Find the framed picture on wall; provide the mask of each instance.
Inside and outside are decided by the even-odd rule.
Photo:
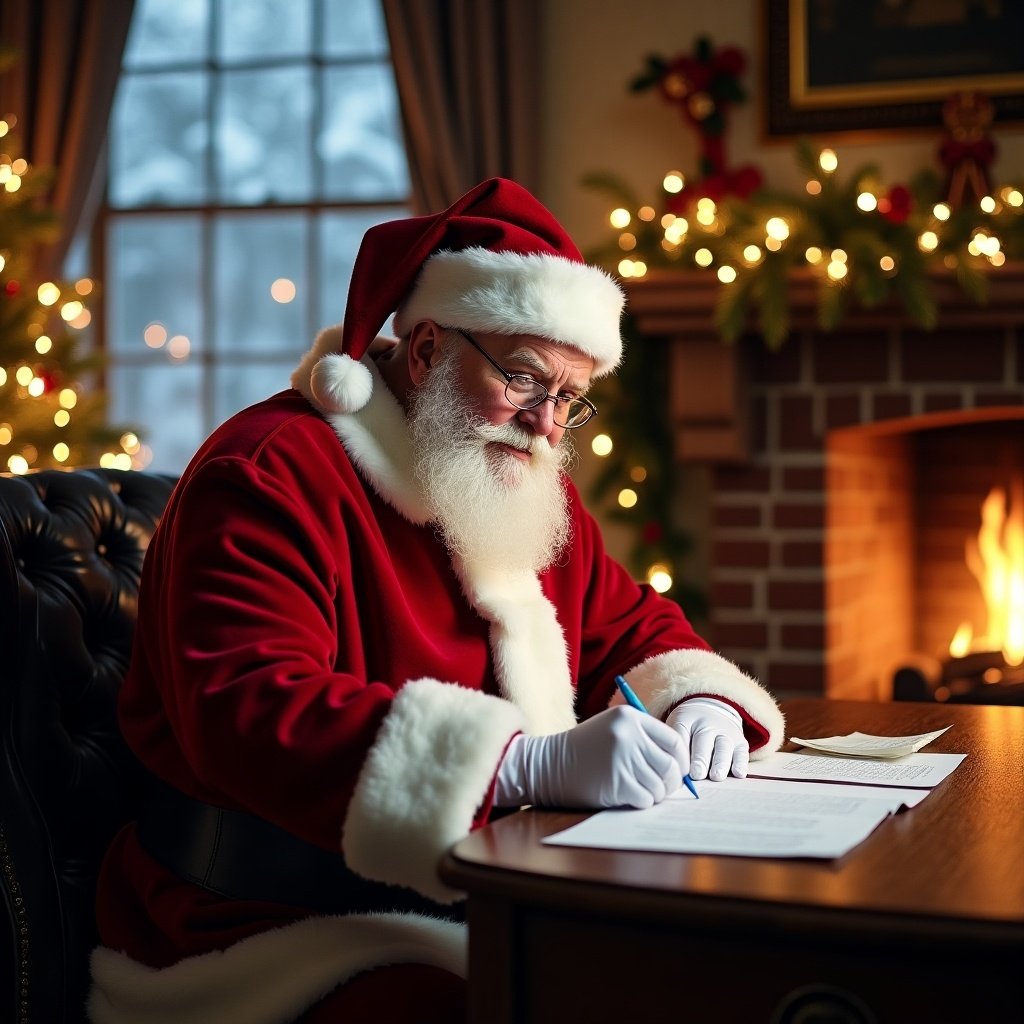
[[[766,133],[770,138],[803,134],[921,129],[941,130],[943,101],[956,92],[982,93],[992,101],[995,121],[1024,121],[1024,4],[1019,0],[765,0]]]

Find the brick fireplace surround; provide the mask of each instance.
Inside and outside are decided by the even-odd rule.
[[[991,275],[989,300],[982,308],[967,299],[947,275],[934,279],[941,310],[935,331],[917,329],[896,307],[851,313],[838,330],[825,334],[814,326],[814,279],[794,274],[789,288],[794,331],[778,351],[768,351],[755,333],[730,346],[718,340],[712,321],[718,283],[699,273],[656,271],[628,286],[630,308],[644,336],[670,345],[670,387],[676,458],[711,465],[709,637],[719,650],[759,677],[777,696],[815,695],[859,699],[889,699],[893,670],[914,654],[940,655],[959,622],[968,617],[985,626],[981,591],[964,564],[964,539],[978,528],[981,502],[991,486],[1024,471],[1024,265],[1007,265]]]

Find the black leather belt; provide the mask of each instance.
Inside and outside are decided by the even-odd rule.
[[[316,846],[259,817],[206,804],[163,784],[155,784],[148,794],[136,824],[138,840],[147,853],[178,876],[225,898],[286,904],[325,913],[346,913],[382,911],[416,912],[462,921],[464,906],[438,904],[407,888],[368,881],[350,870],[341,854]]]

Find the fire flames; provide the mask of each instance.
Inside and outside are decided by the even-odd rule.
[[[965,622],[960,625],[950,645],[950,654],[958,658],[973,650],[1001,651],[1008,666],[1024,664],[1024,478],[1018,476],[1007,489],[993,486],[981,507],[981,525],[977,535],[968,539],[965,552],[966,564],[979,583],[984,596],[988,622],[984,636],[974,636],[971,622]]]

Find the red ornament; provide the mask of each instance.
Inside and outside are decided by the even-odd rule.
[[[5,283],[4,290],[8,296],[15,296],[20,290],[20,283],[17,281],[12,279]]]
[[[60,374],[55,370],[47,368],[48,369],[36,369],[35,376],[43,382],[43,393],[48,394],[60,386],[61,382]]]
[[[905,223],[909,216],[913,205],[912,193],[903,185],[896,185],[891,188],[886,195],[879,197],[877,207],[879,214],[890,223],[897,224]]]

